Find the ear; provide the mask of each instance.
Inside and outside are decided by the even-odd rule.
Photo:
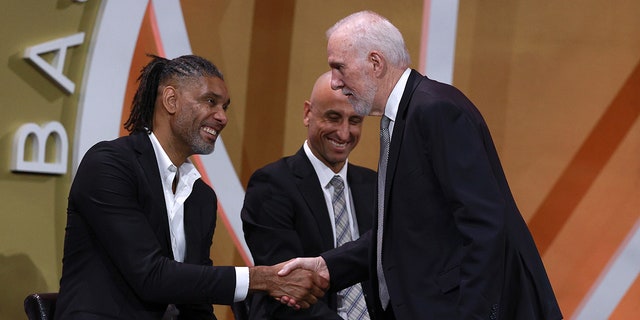
[[[304,103],[303,119],[303,123],[305,127],[308,127],[310,120],[309,115],[311,111],[311,104],[309,100],[306,100]]]
[[[368,56],[368,60],[372,65],[374,74],[377,76],[381,75],[386,67],[386,62],[383,55],[377,51],[371,51]]]
[[[177,93],[175,87],[168,85],[170,86],[165,86],[162,90],[162,103],[165,110],[170,114],[174,114],[177,110],[177,106],[176,102],[177,98]]]

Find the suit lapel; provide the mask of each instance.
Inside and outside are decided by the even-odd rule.
[[[304,152],[304,148],[300,148],[298,152],[292,156],[289,165],[296,179],[295,182],[297,187],[314,219],[322,237],[323,244],[323,248],[329,249],[334,247],[333,230],[326,205],[323,193],[319,181],[311,163]]]
[[[149,192],[149,196],[152,200],[148,206],[149,210],[145,213],[157,237],[163,251],[173,259],[173,254],[170,243],[170,238],[169,227],[163,188],[158,166],[154,151],[150,139],[146,133],[137,133],[132,135],[132,139],[134,139],[134,148],[137,153],[137,158],[146,181]]]
[[[404,130],[406,122],[407,110],[414,92],[418,85],[424,77],[415,70],[411,70],[406,86],[399,104],[397,115],[394,124],[389,153],[389,155],[385,181],[385,196],[384,207],[386,212],[388,207],[389,191],[393,183],[399,155],[399,151],[403,141],[404,135]]]
[[[202,232],[206,230],[203,220],[203,215],[208,213],[203,212],[202,206],[196,205],[208,201],[205,199],[199,199],[204,182],[200,178],[194,182],[193,189],[190,195],[186,200],[184,204],[184,213],[183,217],[185,237],[186,249],[184,261],[186,263],[200,264],[198,254],[202,250],[201,245],[202,247],[201,239],[205,238]]]

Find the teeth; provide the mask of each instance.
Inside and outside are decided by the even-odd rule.
[[[218,132],[215,130],[209,127],[203,127],[203,130],[206,132],[215,136],[217,136]]]
[[[331,140],[329,141],[334,145],[338,147],[345,147],[346,145],[346,143],[339,143],[335,141]]]

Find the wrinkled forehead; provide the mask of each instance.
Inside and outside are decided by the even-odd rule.
[[[354,47],[353,37],[350,37],[344,30],[340,29],[333,32],[328,38],[327,45],[327,50],[332,49],[334,50],[339,48],[345,50],[350,47]]]
[[[329,37],[327,44],[327,53],[330,64],[333,60],[333,62],[345,63],[364,58],[367,56],[367,49],[363,45],[362,41],[358,41],[358,37],[347,33],[342,33],[336,32]]]

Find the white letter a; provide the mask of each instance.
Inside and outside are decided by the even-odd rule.
[[[84,39],[84,33],[82,32],[66,37],[57,39],[29,47],[25,50],[23,58],[30,60],[33,63],[49,76],[53,80],[63,88],[69,94],[73,93],[76,85],[62,73],[65,61],[67,49],[69,47],[78,45],[82,43]],[[53,59],[52,64],[47,63],[40,55],[46,53],[56,51],[57,52]]]

